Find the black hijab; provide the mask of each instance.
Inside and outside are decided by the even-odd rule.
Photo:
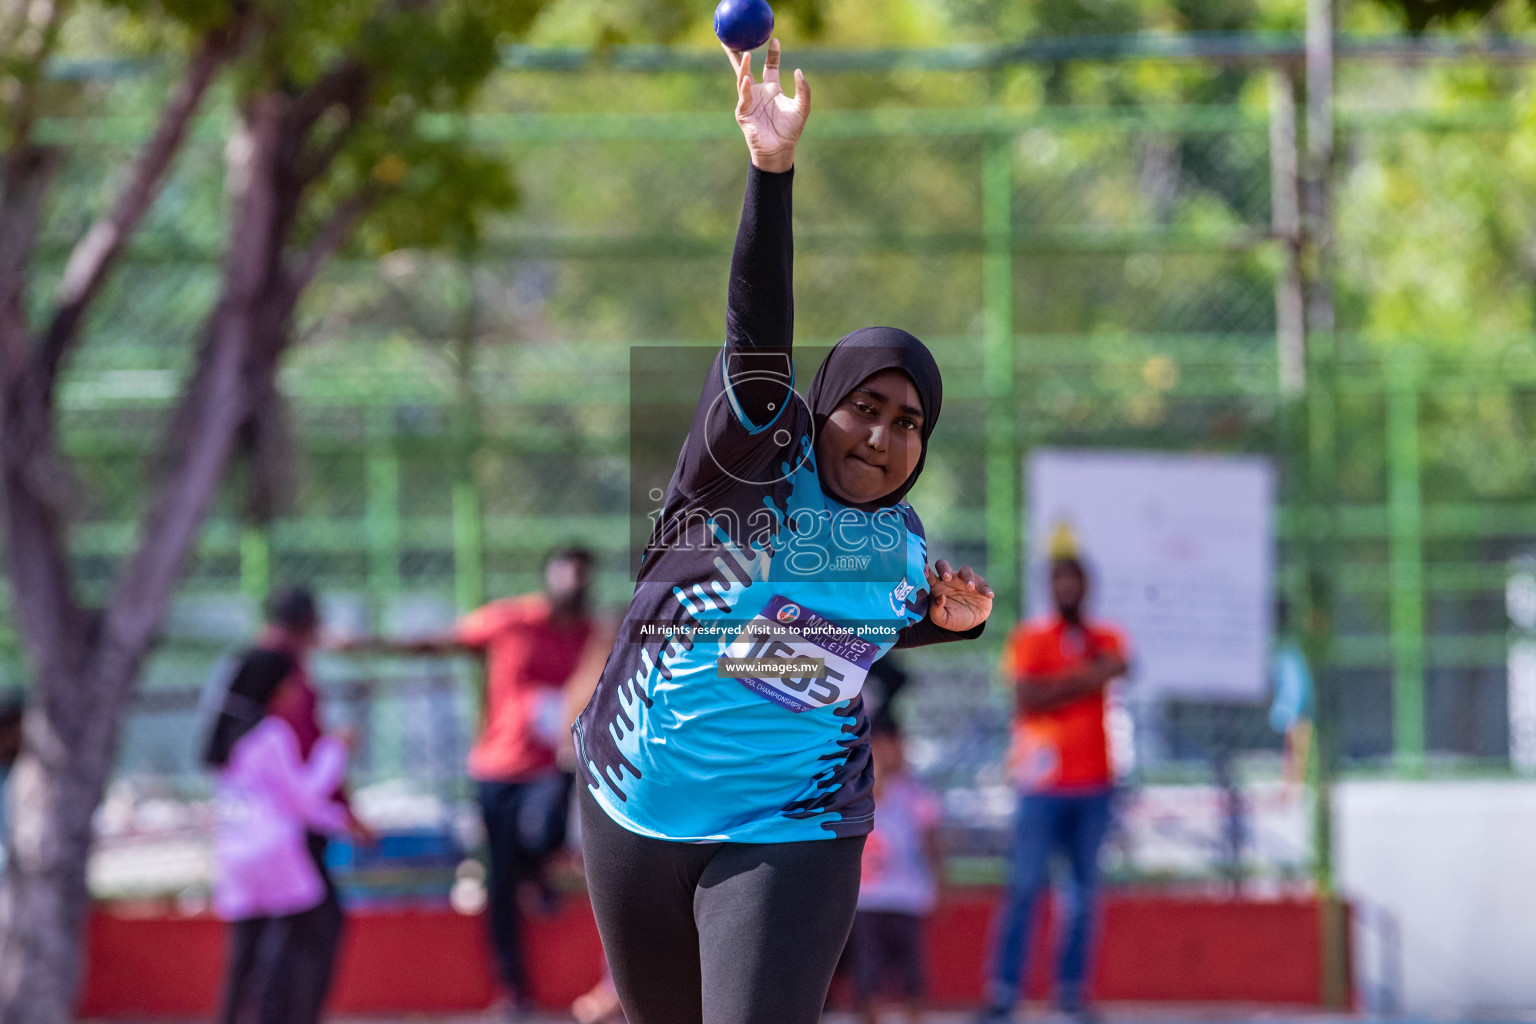
[[[921,474],[926,456],[927,442],[938,420],[942,398],[941,373],[929,349],[917,338],[905,331],[889,327],[868,327],[849,333],[836,344],[818,370],[808,392],[808,402],[818,438],[831,413],[846,396],[872,375],[891,368],[902,370],[913,382],[923,410],[921,431],[922,451],[915,467],[906,480],[894,490],[874,501],[863,503],[845,503],[866,512],[893,505],[902,500]],[[822,488],[842,502],[827,486],[826,479],[822,476]]]
[[[220,769],[227,763],[236,743],[255,727],[266,714],[272,697],[296,667],[296,659],[289,653],[256,647],[247,652],[235,666],[216,719],[205,745],[203,759],[206,766]]]
[[[280,686],[299,665],[295,655],[286,651],[255,647],[244,654],[235,664],[224,690],[221,706],[206,741],[203,758],[206,765],[219,769],[227,763],[235,744],[265,716],[272,698]],[[321,622],[314,595],[306,587],[289,587],[274,594],[268,601],[268,622],[291,631],[315,631]]]

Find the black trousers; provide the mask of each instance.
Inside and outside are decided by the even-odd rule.
[[[573,775],[553,770],[532,780],[517,782],[479,782],[478,796],[488,839],[487,915],[496,967],[502,983],[520,997],[528,996],[528,980],[521,923],[518,912],[517,887],[526,880],[540,880],[546,860],[565,843],[569,811],[570,791]]]
[[[318,906],[288,916],[252,918],[231,923],[226,975],[219,1017],[220,1024],[317,1024],[331,981],[345,917],[334,886],[324,864],[325,837],[311,834],[309,845],[325,886],[325,896]]]
[[[895,981],[900,994],[909,999],[921,999],[925,990],[924,943],[924,919],[916,914],[882,911],[859,911],[855,916],[847,949],[854,991],[861,1001],[871,1001],[881,996],[887,981]]]
[[[588,889],[613,978],[629,1024],[818,1024],[833,971],[848,936],[856,907],[864,837],[770,844],[673,842],[638,835],[613,822],[583,786],[580,801]]]

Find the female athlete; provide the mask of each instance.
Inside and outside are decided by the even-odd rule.
[[[928,561],[921,522],[904,497],[920,475],[941,402],[940,370],[922,341],[893,327],[867,327],[843,338],[820,366],[803,400],[793,389],[791,189],[795,148],[809,112],[810,90],[797,70],[793,99],[780,91],[778,40],[770,41],[761,83],[753,79],[750,55],[729,51],[738,88],[737,117],[751,154],[746,195],[730,272],[726,343],[715,358],[642,561],[634,596],[597,688],[573,729],[582,776],[581,809],[589,892],[618,993],[630,1024],[815,1024],[856,907],[862,846],[874,815],[868,721],[859,692],[871,663],[889,650],[978,637],[991,610],[992,590],[971,568]]]

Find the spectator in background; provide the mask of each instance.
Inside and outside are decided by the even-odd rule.
[[[910,678],[901,666],[901,658],[898,652],[893,651],[871,664],[864,686],[860,692],[872,724],[880,718],[893,715],[896,699],[908,686]]]
[[[895,718],[883,713],[871,721],[871,749],[875,772],[875,822],[863,849],[860,892],[847,950],[852,984],[858,1008],[866,1024],[879,1024],[878,1003],[887,981],[895,981],[906,1009],[907,1024],[918,1024],[922,1018],[925,992],[925,924],[935,905],[942,864],[937,839],[940,810],[936,797],[908,773],[902,736]]]
[[[275,595],[269,606],[269,621],[255,645],[237,660],[204,752],[204,762],[219,773],[214,906],[221,917],[233,923],[220,1019],[223,1024],[310,1024],[318,1020],[331,979],[343,924],[342,908],[324,862],[325,832],[351,830],[360,841],[371,841],[371,833],[353,814],[341,785],[348,755],[341,740],[321,735],[307,661],[319,637],[320,621],[313,595],[296,587]]]
[[[1017,626],[1006,643],[1003,669],[1014,685],[1017,705],[1011,766],[1019,792],[1008,889],[995,926],[995,947],[987,992],[988,1004],[980,1019],[989,1024],[1010,1021],[1026,972],[1029,934],[1037,899],[1047,885],[1049,860],[1056,851],[1064,855],[1072,878],[1060,957],[1056,997],[1059,1008],[1078,1019],[1093,1019],[1086,992],[1096,906],[1099,848],[1110,821],[1112,778],[1105,721],[1107,685],[1127,672],[1125,641],[1114,627],[1086,619],[1089,578],[1074,549],[1054,541],[1049,581],[1055,614]]]
[[[352,641],[342,645],[345,650],[378,650],[416,654],[483,653],[486,661],[482,727],[468,757],[468,772],[475,782],[488,841],[488,920],[496,967],[512,1016],[533,1012],[519,911],[519,889],[547,905],[554,895],[545,876],[547,862],[565,843],[573,775],[557,758],[570,743],[569,728],[600,672],[607,652],[594,650],[600,634],[588,605],[594,555],[584,547],[567,547],[553,551],[545,560],[543,592],[494,601],[462,617],[448,635],[408,642]],[[578,701],[566,689],[595,658],[590,681]]]
[[[1282,598],[1276,605],[1276,639],[1271,659],[1271,672],[1274,688],[1274,697],[1268,716],[1271,727],[1285,738],[1285,777],[1288,782],[1298,783],[1304,778],[1310,751],[1313,710],[1313,685],[1312,676],[1300,642],[1290,628],[1288,603]]]

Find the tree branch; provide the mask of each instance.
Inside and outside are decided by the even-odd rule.
[[[363,65],[355,60],[345,60],[330,70],[297,97],[291,112],[299,137],[303,137],[314,124],[328,109],[338,104],[353,105],[365,98],[369,75]]]
[[[30,333],[25,306],[30,267],[39,231],[42,210],[49,186],[60,162],[60,153],[52,147],[41,147],[28,144],[0,157],[0,381],[8,386],[25,373],[30,351]]]
[[[369,77],[363,66],[353,61],[346,61],[331,70],[295,100],[290,116],[294,129],[292,135],[301,148],[292,156],[298,189],[306,187],[326,171],[349,139],[358,124],[367,100]],[[323,143],[313,144],[308,140],[311,133],[327,112],[339,106],[344,111],[344,119]]]
[[[0,111],[4,119],[0,127],[0,376],[7,383],[23,372],[27,356],[29,327],[24,307],[31,260],[35,246],[43,202],[57,164],[57,152],[34,144],[32,135],[45,63],[55,46],[63,13],[61,0],[0,0]]]
[[[183,77],[163,107],[156,129],[141,151],[128,182],[110,213],[95,222],[72,251],[57,292],[57,308],[37,352],[38,386],[50,392],[68,352],[78,338],[83,314],[130,237],[158,194],[171,164],[182,148],[194,116],[215,78],[237,49],[243,19],[238,16],[230,23],[205,34]]]
[[[0,474],[0,495],[12,605],[21,636],[40,676],[78,671],[83,653],[83,619],[73,591],[72,572],[57,510],[38,482],[39,469],[54,462],[28,449],[33,435],[20,421],[30,418],[11,411],[4,428],[3,470]]]
[[[186,559],[224,475],[241,424],[249,417],[254,396],[260,394],[262,376],[274,362],[257,354],[274,293],[281,282],[275,279],[284,231],[275,158],[280,149],[287,103],[271,95],[257,98],[243,113],[241,128],[227,150],[232,197],[231,218],[220,299],[211,314],[194,373],[169,424],[165,448],[168,456],[139,529],[137,547],[120,571],[105,614],[97,653],[103,675],[132,684],[138,665],[160,626]],[[107,671],[111,665],[135,671]]]
[[[39,83],[43,77],[43,69],[57,42],[59,28],[64,16],[65,0],[0,0],[0,54],[5,61],[0,66],[0,108],[7,111],[10,124],[10,147],[14,149],[30,145],[32,127],[36,117]],[[6,83],[5,64],[15,69],[10,83]]]
[[[322,268],[346,241],[356,226],[378,199],[377,189],[366,186],[344,200],[321,226],[304,252],[286,278],[286,291],[293,301],[309,286]]]
[[[322,144],[307,146],[294,163],[300,187],[306,187],[322,175],[328,169],[354,132],[359,122],[363,101],[360,96],[356,101],[346,103],[347,118]]]

